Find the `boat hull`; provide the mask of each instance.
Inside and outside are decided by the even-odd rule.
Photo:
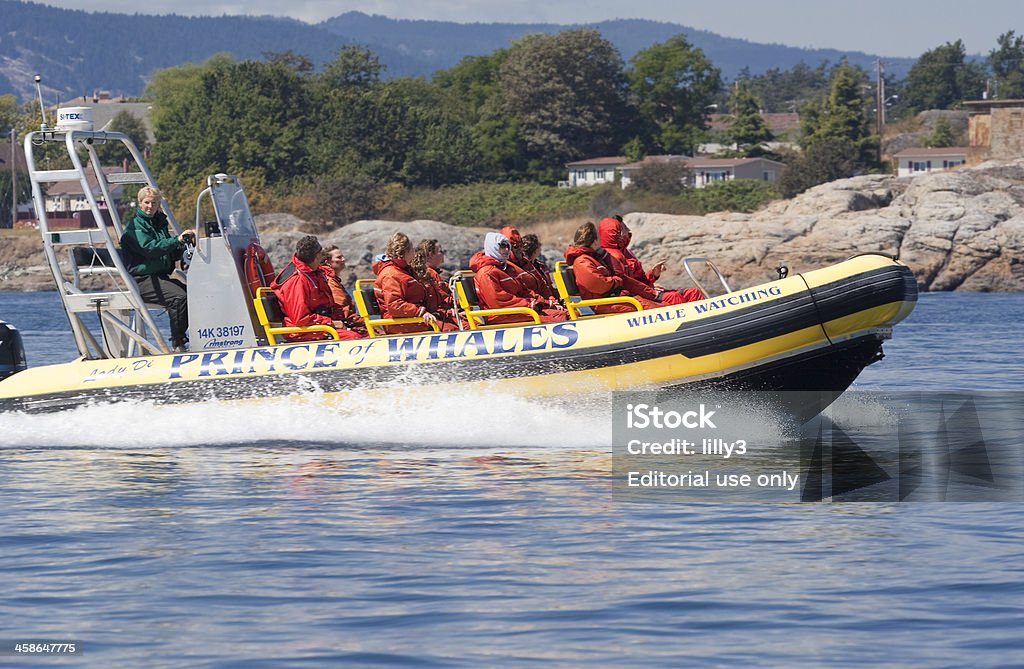
[[[563,396],[615,390],[690,387],[714,387],[761,390],[845,390],[865,366],[880,357],[881,342],[891,335],[891,328],[910,313],[917,298],[916,282],[907,267],[884,256],[864,255],[836,265],[699,302],[648,311],[568,322],[449,333],[434,333],[339,342],[330,341],[111,360],[86,360],[27,370],[0,382],[0,411],[57,411],[92,403],[139,400],[169,403],[270,398],[306,393],[340,401],[367,393],[454,388],[471,393],[506,393],[524,396]]]

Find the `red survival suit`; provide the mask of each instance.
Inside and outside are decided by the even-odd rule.
[[[645,310],[664,306],[657,301],[657,291],[625,274],[621,265],[603,249],[596,250],[583,246],[570,246],[566,252],[566,262],[572,265],[576,283],[581,297],[587,299],[617,296],[631,296],[637,299]],[[592,307],[594,312],[600,314],[622,313],[636,311],[630,304],[613,304]]]
[[[475,272],[474,283],[481,306],[488,309],[515,307],[528,307],[536,310],[540,317],[541,322],[551,323],[567,320],[567,313],[553,308],[551,301],[541,295],[530,290],[518,277],[522,269],[509,262],[504,262],[479,251],[470,259],[470,269]],[[518,314],[486,317],[488,324],[504,324],[530,322],[529,316]]]
[[[653,288],[655,284],[656,278],[644,270],[642,265],[635,255],[627,248],[632,235],[622,222],[614,218],[603,218],[599,223],[599,238],[601,245],[606,252],[623,266],[625,274]],[[681,291],[677,290],[665,290],[662,294],[662,304],[678,304],[706,299],[704,295],[698,288],[687,288]]]
[[[510,272],[514,270],[519,273],[515,277],[531,291],[544,298],[549,299],[554,298],[556,294],[550,275],[544,263],[537,264],[526,258],[522,252],[522,236],[516,227],[507,226],[499,230],[501,234],[510,240],[512,254],[509,260]]]
[[[441,330],[453,330],[458,328],[449,321],[444,320],[445,316],[439,303],[439,297],[434,289],[416,276],[405,260],[387,258],[373,264],[377,276],[374,287],[382,313],[383,318],[404,318],[422,316],[426,311],[438,317]],[[387,326],[386,330],[388,334],[424,332],[432,329],[427,323],[411,323],[409,324]]]
[[[321,264],[320,269],[324,273],[334,301],[337,308],[331,316],[336,320],[342,321],[346,327],[358,333],[362,336],[366,336],[366,329],[363,319],[358,312],[351,297],[332,267]]]
[[[318,269],[314,269],[293,255],[290,264],[279,273],[271,286],[277,295],[283,313],[285,326],[302,327],[312,325],[332,325],[339,314],[325,275]],[[329,338],[325,333],[312,332],[285,335],[289,341],[305,341]],[[358,333],[342,328],[337,328],[340,339],[350,339],[361,338]]]

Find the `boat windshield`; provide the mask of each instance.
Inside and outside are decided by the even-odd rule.
[[[233,177],[219,178],[210,192],[220,225],[222,234],[227,237],[258,238],[255,223],[251,214],[245,193],[240,183]]]

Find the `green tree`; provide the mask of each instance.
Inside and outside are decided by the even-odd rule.
[[[747,82],[741,81],[736,83],[730,97],[729,108],[732,118],[727,133],[728,139],[737,145],[737,149],[742,155],[747,156],[763,153],[763,145],[773,139],[773,135],[767,126],[761,114],[761,108],[758,100],[752,93]]]
[[[173,188],[192,193],[201,188],[207,174],[220,171],[248,174],[253,181],[278,186],[307,173],[311,127],[309,117],[310,101],[302,76],[282,64],[251,61],[233,63],[217,59],[202,67],[173,73],[165,79],[156,80],[154,88],[154,123],[156,138],[152,161],[163,183],[170,181]],[[177,80],[189,93],[184,97],[179,90],[167,91],[166,84]]]
[[[780,176],[776,186],[783,197],[790,198],[816,185],[851,176],[858,167],[856,159],[857,148],[852,141],[839,137],[831,137],[822,139],[810,145],[797,157],[789,163]]]
[[[469,124],[460,115],[458,107],[446,92],[422,79],[403,78],[389,81],[381,88],[374,131],[377,141],[376,154],[385,157],[387,172],[381,175],[411,186],[425,185],[435,187],[442,185],[462,183],[470,179],[476,172],[475,148]]]
[[[10,130],[17,126],[18,120],[21,112],[15,96],[11,94],[0,95],[0,137],[9,137]]]
[[[501,107],[499,81],[502,64],[507,60],[510,50],[500,49],[489,55],[466,57],[452,68],[434,73],[433,82],[449,95],[453,105],[459,107],[471,129],[478,163],[479,177],[495,181],[511,180],[526,172],[529,161],[527,154],[526,142],[519,138],[519,120],[503,112]]]
[[[495,113],[488,115],[491,122],[501,113],[513,120],[506,128],[515,127],[517,140],[524,144],[533,178],[555,182],[564,171],[565,163],[584,157],[606,154],[618,150],[627,126],[627,87],[622,59],[615,47],[594,29],[567,30],[555,35],[530,35],[514,43],[500,69],[495,101]]]
[[[666,153],[692,153],[707,129],[708,110],[722,86],[720,71],[716,68],[700,49],[690,45],[685,36],[680,34],[637,53],[631,60],[632,68],[630,72],[631,90],[642,119],[653,129],[653,140],[657,149]]]
[[[979,99],[984,88],[985,74],[984,69],[979,65],[967,62],[964,44],[959,39],[925,52],[911,68],[906,79],[906,87],[901,102],[915,112],[933,109],[949,109],[965,99]]]
[[[144,121],[127,111],[123,110],[115,115],[111,121],[108,130],[112,132],[119,132],[128,136],[140,151],[145,151],[149,148],[148,133]],[[98,156],[104,164],[109,165],[119,163],[125,159],[130,159],[129,152],[120,141],[95,144]]]
[[[0,169],[0,228],[11,228],[13,225],[11,205],[12,201],[11,184],[11,169]],[[17,202],[24,203],[31,199],[31,188],[27,173],[17,169],[15,176],[17,191]]]
[[[1003,99],[1015,99],[1024,98],[1024,36],[1018,36],[1011,30],[999,36],[997,40],[997,48],[989,52],[988,63],[996,79],[998,96]]]
[[[936,121],[932,132],[926,141],[927,146],[937,148],[954,146],[956,138],[948,119],[941,115]]]
[[[865,94],[867,77],[863,70],[844,63],[834,70],[829,95],[818,105],[809,105],[802,116],[803,136],[801,143],[805,151],[816,144],[829,143],[833,148],[847,143],[853,153],[851,157],[855,170],[871,166],[877,163],[877,137],[872,134],[867,112],[867,101]],[[852,176],[852,170],[843,176]],[[832,173],[827,168],[824,173]]]
[[[310,173],[317,176],[342,176],[356,173],[382,175],[388,175],[387,158],[376,153],[379,143],[375,125],[378,114],[378,102],[382,86],[380,76],[384,69],[374,53],[362,46],[347,46],[338,51],[336,59],[327,65],[322,73],[313,77],[308,86],[313,103],[307,112],[315,129],[310,138]]]
[[[643,165],[634,175],[628,188],[632,190],[665,195],[679,195],[688,189],[692,173],[684,160],[659,160]]]

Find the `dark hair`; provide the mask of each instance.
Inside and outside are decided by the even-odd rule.
[[[526,235],[522,236],[522,252],[524,256],[528,258],[542,246],[537,235],[531,233]]]
[[[322,252],[321,263],[323,265],[330,265],[330,254],[335,250],[340,250],[337,245],[332,244],[328,246],[321,249],[321,254]]]
[[[308,235],[303,237],[297,242],[294,255],[300,260],[307,264],[313,264],[322,250],[321,245],[315,236]]]
[[[573,240],[573,245],[578,246],[583,246],[590,247],[598,238],[598,233],[595,225],[591,222],[587,222],[579,227],[575,232]]]

